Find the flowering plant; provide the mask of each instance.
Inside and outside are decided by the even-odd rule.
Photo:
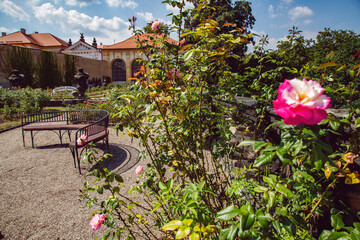
[[[284,83],[282,83],[279,87],[277,100],[273,101],[275,112],[279,115],[284,118],[284,124],[298,125],[302,123],[313,125],[318,123],[322,120],[326,118],[327,114],[325,109],[331,106],[330,103],[330,98],[323,94],[324,90],[318,82],[311,80],[307,81],[305,78],[303,81],[296,79],[289,80],[285,79]]]
[[[84,144],[87,140],[87,135],[85,134],[81,134],[81,135],[77,140],[77,145],[79,146],[83,146]]]
[[[91,218],[90,223],[90,225],[93,230],[97,230],[101,228],[101,225],[105,222],[106,216],[102,214],[97,214],[97,213]]]
[[[233,109],[243,107],[233,97],[232,80],[240,77],[232,71],[226,60],[232,57],[234,49],[247,42],[252,36],[238,26],[223,34],[216,32],[221,27],[230,27],[232,23],[226,23],[222,26],[217,21],[207,18],[201,19],[199,11],[208,11],[210,17],[213,10],[203,0],[197,7],[193,18],[200,18],[198,26],[186,31],[181,30],[183,17],[190,12],[183,12],[184,2],[166,1],[181,6],[180,16],[173,18],[178,22],[179,43],[168,43],[168,27],[160,27],[161,38],[150,37],[144,41],[138,36],[140,46],[146,59],[141,74],[137,75],[131,92],[122,94],[115,101],[120,121],[115,129],[138,139],[143,150],[140,155],[148,161],[145,172],[139,165],[134,172],[140,176],[129,193],[140,194],[143,201],[135,201],[123,191],[122,178],[117,172],[106,169],[96,169],[90,173],[96,177],[93,187],[86,183],[82,196],[87,199],[89,206],[97,205],[108,217],[107,225],[112,229],[105,237],[116,236],[131,239],[290,239],[311,239],[321,235],[321,239],[334,239],[338,236],[344,237],[359,232],[358,226],[343,228],[342,216],[349,209],[337,199],[338,173],[346,173],[348,165],[337,167],[336,163],[348,152],[359,153],[358,145],[360,120],[355,119],[354,113],[343,119],[325,112],[331,103],[318,81],[292,79],[280,84],[277,98],[273,103],[276,111],[285,121],[268,123],[254,139],[254,126],[245,125],[243,121],[236,124]],[[261,121],[278,117],[265,110],[268,106],[264,105],[261,110]],[[101,202],[90,194],[95,191],[102,195],[106,189],[110,195]],[[135,27],[135,19],[130,19],[131,27],[137,35],[145,33]],[[248,112],[257,112],[248,108],[238,114],[243,114],[243,119],[250,118]],[[320,222],[330,227],[330,232],[322,231]],[[273,97],[266,98],[259,103],[272,102]],[[341,139],[338,135],[349,136],[349,128],[352,137]],[[240,143],[232,142],[235,137],[240,138]],[[141,98],[146,100],[135,106]],[[269,87],[268,92],[276,90]]]

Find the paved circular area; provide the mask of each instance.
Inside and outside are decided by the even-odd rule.
[[[30,134],[26,134],[26,148],[23,147],[21,129],[17,128],[0,134],[0,213],[0,239],[80,239],[94,239],[101,236],[105,229],[94,231],[89,227],[89,219],[92,213],[96,208],[90,209],[86,206],[84,200],[80,200],[79,195],[85,181],[91,182],[92,178],[85,178],[85,174],[92,168],[89,164],[82,165],[82,175],[78,174],[78,169],[74,167],[72,155],[66,143],[61,146],[56,133],[46,131],[37,133],[35,137],[35,149],[31,148]],[[114,129],[110,128],[109,151],[114,157],[103,165],[110,169],[118,169],[123,177],[126,186],[132,185],[136,180],[135,169],[138,164],[146,164],[145,160],[138,161],[138,156],[140,149],[138,141],[127,136],[117,136]],[[100,154],[104,151],[100,142],[96,149]],[[68,143],[66,133],[62,142]],[[127,188],[122,188],[123,193],[127,194]]]

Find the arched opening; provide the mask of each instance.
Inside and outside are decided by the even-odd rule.
[[[124,61],[120,59],[118,59],[114,61],[112,65],[112,80],[115,82],[120,82],[118,81],[126,82],[126,65]]]
[[[141,69],[142,64],[143,66],[143,62],[141,62],[137,59],[138,60],[134,60],[131,67],[132,74],[132,78],[134,78],[137,76],[135,76],[137,72],[139,72]],[[139,74],[137,77],[140,77]]]

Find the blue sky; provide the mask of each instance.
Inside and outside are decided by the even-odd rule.
[[[114,44],[128,38],[132,35],[128,30],[128,17],[137,16],[137,25],[142,28],[147,23],[156,19],[170,24],[170,18],[165,15],[175,10],[165,4],[161,4],[162,0],[0,0],[0,32],[13,33],[21,28],[25,28],[28,33],[41,32],[39,33],[49,32],[67,42],[71,37],[73,43],[79,40],[80,33],[84,33],[86,41],[91,44],[94,36],[99,44],[100,42],[106,45]],[[256,20],[253,31],[260,35],[269,34],[270,40],[269,48],[276,48],[276,42],[284,38],[293,25],[298,26],[306,38],[315,38],[318,32],[327,27],[334,29],[348,29],[360,34],[360,0],[252,0],[253,14]]]

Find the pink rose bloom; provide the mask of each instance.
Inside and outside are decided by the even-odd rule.
[[[305,78],[303,81],[295,78],[290,80],[286,79],[279,87],[277,100],[273,101],[273,104],[275,112],[284,119],[284,124],[294,125],[298,125],[302,123],[310,125],[316,124],[327,117],[327,113],[325,109],[331,106],[330,101],[331,99],[325,95],[323,95],[324,90],[318,82],[311,80],[307,81]]]
[[[97,230],[101,228],[102,223],[104,223],[106,216],[102,214],[96,214],[91,218],[90,223],[90,225],[93,230]]]
[[[142,173],[144,169],[143,166],[139,165],[136,169],[135,172],[137,175],[141,175],[141,173]]]
[[[81,146],[85,143],[87,139],[87,135],[83,134],[77,139],[77,145]]]
[[[100,104],[103,104],[103,101],[101,101]]]
[[[130,105],[133,101],[134,100],[130,100]]]
[[[153,30],[153,31],[160,28],[160,27],[162,23],[160,21],[156,20],[152,23],[151,29]]]

